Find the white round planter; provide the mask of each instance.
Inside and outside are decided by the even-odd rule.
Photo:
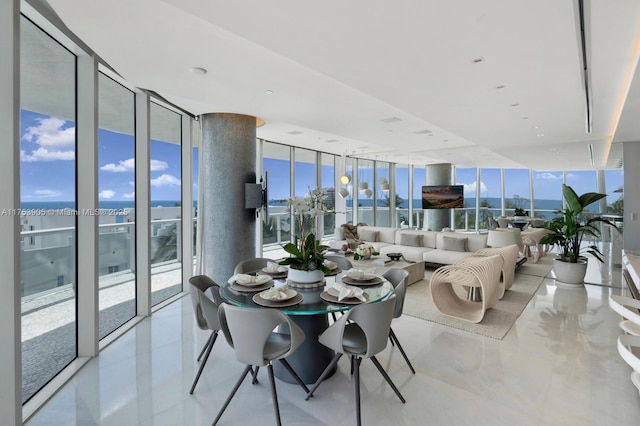
[[[587,261],[583,260],[580,260],[576,263],[565,262],[559,259],[554,259],[554,263],[553,268],[556,280],[562,283],[576,285],[583,285],[587,267]]]
[[[288,279],[294,283],[303,284],[313,284],[318,283],[323,281],[324,277],[324,273],[320,270],[308,271],[298,270],[289,267],[288,274]]]

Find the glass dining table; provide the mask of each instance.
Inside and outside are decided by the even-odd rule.
[[[297,325],[301,327],[305,334],[305,341],[287,360],[302,379],[305,384],[315,383],[336,353],[318,342],[318,337],[329,325],[329,314],[343,312],[351,309],[358,304],[345,304],[327,301],[321,296],[328,288],[332,287],[336,280],[340,280],[341,274],[334,276],[326,276],[324,285],[311,288],[290,287],[302,296],[302,301],[292,306],[274,307],[265,307],[254,302],[253,297],[259,292],[236,291],[229,282],[220,287],[220,295],[226,303],[242,307],[268,309],[279,309],[294,320]],[[360,286],[368,299],[367,303],[375,303],[387,297],[392,293],[393,287],[388,281],[382,278],[382,282],[375,285]],[[273,367],[275,376],[288,383],[296,383],[293,377],[278,363],[274,363]],[[275,286],[282,286],[287,284],[286,277],[273,279]],[[288,333],[288,326],[281,326],[280,332]]]

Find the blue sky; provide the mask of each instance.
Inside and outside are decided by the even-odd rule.
[[[28,111],[21,110],[21,193],[22,201],[75,201],[75,123]],[[98,158],[99,170],[99,201],[132,201],[134,197],[134,143],[133,136],[100,129]],[[151,163],[151,200],[180,200],[181,149],[179,145],[152,140],[150,149]]]

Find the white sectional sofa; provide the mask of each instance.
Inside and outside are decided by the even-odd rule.
[[[416,261],[424,261],[427,266],[436,267],[451,264],[479,250],[487,247],[487,234],[477,234],[453,232],[443,232],[401,229],[387,227],[365,226],[358,226],[358,234],[360,241],[369,243],[382,255],[395,252],[402,253],[407,260]],[[348,242],[344,239],[342,228],[336,228],[335,240],[330,243],[331,248],[340,249]]]

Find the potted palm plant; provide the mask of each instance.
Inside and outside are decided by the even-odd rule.
[[[554,272],[558,281],[570,284],[583,284],[588,262],[582,253],[588,253],[594,256],[598,261],[603,262],[602,254],[597,245],[591,244],[583,247],[582,243],[585,236],[590,236],[596,239],[600,238],[600,228],[595,224],[604,223],[614,227],[613,223],[606,219],[597,216],[583,220],[580,215],[586,207],[607,196],[606,194],[591,192],[578,196],[570,186],[563,184],[562,189],[566,208],[556,211],[557,216],[545,225],[550,232],[540,240],[542,244],[556,245],[560,251],[559,255],[554,259]]]

